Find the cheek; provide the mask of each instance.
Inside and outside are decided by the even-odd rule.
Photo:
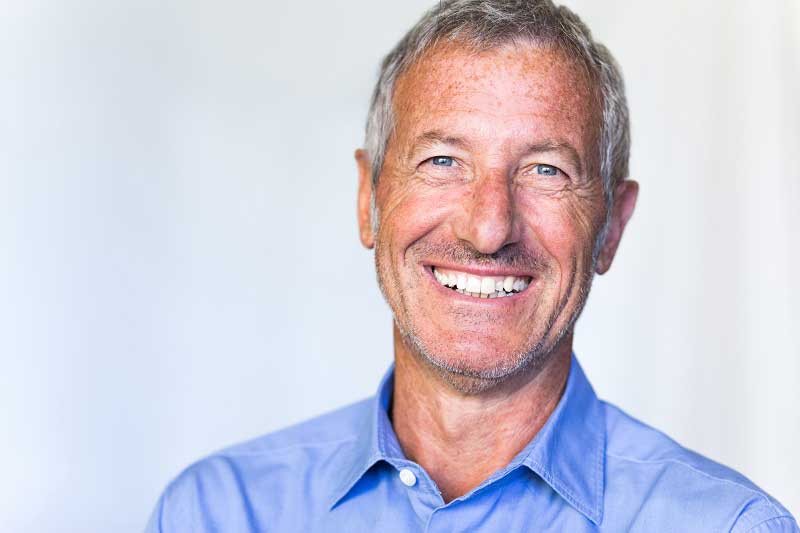
[[[562,272],[572,270],[572,264],[590,260],[583,257],[592,253],[597,221],[594,205],[573,198],[557,197],[529,198],[525,204],[526,224],[546,253],[558,263]]]
[[[401,186],[387,186],[384,191],[379,190],[377,200],[380,213],[379,237],[396,253],[404,254],[406,249],[432,232],[443,227],[450,216],[460,205],[461,193],[457,190],[431,187],[415,179]]]

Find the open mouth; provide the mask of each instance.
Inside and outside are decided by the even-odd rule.
[[[437,281],[442,285],[462,294],[477,298],[495,298],[506,297],[524,291],[529,285],[532,278],[528,276],[479,276],[459,271],[432,266],[432,271]]]

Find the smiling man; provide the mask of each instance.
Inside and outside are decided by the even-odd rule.
[[[798,531],[795,521],[781,505],[739,474],[687,450],[596,397],[572,352],[573,332],[595,273],[608,271],[636,201],[638,184],[628,179],[629,125],[621,76],[610,55],[574,14],[545,0],[459,0],[440,3],[419,21],[384,60],[369,114],[365,149],[356,151],[360,182],[358,209],[361,242],[374,251],[379,284],[394,316],[394,365],[385,376],[375,397],[288,429],[224,450],[190,467],[167,488],[152,516],[149,531],[750,531]]]

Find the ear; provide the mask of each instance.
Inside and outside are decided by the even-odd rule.
[[[374,247],[374,237],[371,218],[371,204],[373,192],[373,188],[371,172],[371,162],[363,149],[357,149],[355,153],[355,157],[357,164],[359,177],[358,200],[358,220],[360,236],[360,240],[365,248],[370,249]]]
[[[617,185],[608,229],[596,265],[596,272],[602,275],[610,268],[620,242],[622,235],[627,223],[632,215],[635,207],[638,194],[638,183],[632,180],[625,180]]]

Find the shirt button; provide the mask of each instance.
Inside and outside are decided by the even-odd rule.
[[[402,483],[407,486],[410,487],[414,486],[417,480],[415,475],[409,468],[404,468],[399,471],[399,477]]]

